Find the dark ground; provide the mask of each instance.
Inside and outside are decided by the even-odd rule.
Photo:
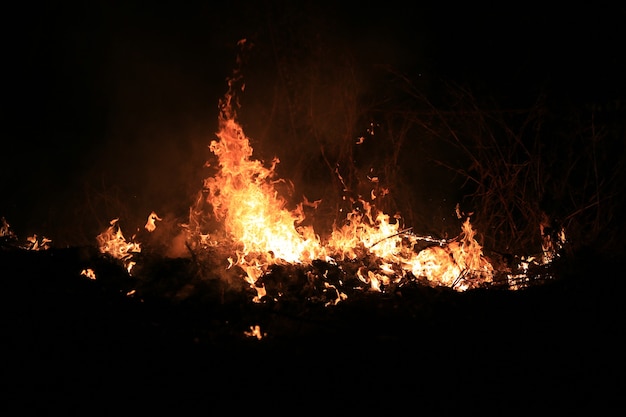
[[[561,415],[577,412],[610,415],[623,411],[624,367],[623,284],[619,262],[581,256],[560,266],[562,273],[558,279],[518,292],[488,289],[458,293],[451,290],[408,286],[392,294],[356,294],[334,307],[323,307],[302,298],[254,305],[245,291],[228,290],[219,280],[196,286],[193,295],[180,302],[150,291],[144,284],[144,297],[129,297],[124,294],[139,283],[116,264],[87,248],[42,251],[0,250],[2,270],[3,395],[24,414],[58,411],[65,414],[96,415],[152,414],[207,415],[215,411],[238,412],[252,411],[297,414],[345,412],[394,413],[400,411],[441,415],[449,412],[513,415],[539,411]],[[156,260],[154,265],[181,277],[187,261]],[[242,334],[252,324],[260,324],[267,336],[260,340]],[[99,277],[94,282],[76,272],[88,267],[95,268]]]

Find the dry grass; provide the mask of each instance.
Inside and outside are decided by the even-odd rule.
[[[544,234],[557,234],[563,229],[571,250],[576,251],[590,247],[606,252],[620,252],[623,248],[618,217],[624,203],[621,192],[626,184],[624,106],[617,102],[607,106],[590,105],[584,108],[573,107],[554,111],[546,97],[541,97],[526,109],[502,109],[494,99],[477,99],[468,88],[448,85],[447,101],[436,106],[406,79],[406,93],[415,99],[416,112],[405,112],[406,116],[433,141],[441,143],[453,150],[454,159],[439,155],[434,162],[460,177],[461,206],[468,212],[472,212],[473,224],[482,233],[484,245],[493,250],[516,254],[540,253]]]
[[[469,86],[430,84],[385,68],[375,75],[360,67],[348,51],[324,38],[309,38],[295,32],[291,38],[272,38],[273,62],[263,62],[262,79],[246,78],[251,86],[245,91],[261,102],[248,98],[242,107],[243,124],[262,160],[280,155],[279,175],[292,181],[294,199],[324,200],[315,214],[319,230],[326,231],[332,222],[341,220],[352,201],[376,195],[375,206],[392,215],[398,213],[407,228],[441,236],[458,233],[460,225],[453,212],[456,204],[470,217],[482,243],[488,250],[519,255],[541,253],[544,234],[556,234],[563,228],[572,251],[590,247],[618,252],[623,250],[619,214],[625,209],[621,192],[626,184],[625,137],[626,106],[621,102],[591,103],[585,106],[565,105],[553,97],[539,95],[535,102],[519,108],[504,108],[496,98],[483,95],[477,97]],[[275,74],[275,81],[267,83],[267,73]]]

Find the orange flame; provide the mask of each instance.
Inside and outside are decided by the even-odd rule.
[[[44,236],[40,238],[35,234],[26,239],[28,243],[24,247],[23,245],[24,249],[37,251],[40,250],[46,250],[50,248],[50,244],[52,241]]]
[[[130,273],[135,264],[133,260],[133,254],[136,253],[141,252],[140,244],[132,241],[128,242],[124,236],[118,224],[119,219],[116,218],[110,221],[110,227],[106,230],[97,236],[100,252],[108,254],[117,259],[121,260],[129,273]]]
[[[221,171],[218,176],[205,180],[205,186],[210,192],[209,199],[217,219],[223,221],[226,231],[237,239],[244,246],[239,252],[238,263],[245,264],[244,257],[251,252],[263,254],[268,262],[274,262],[280,259],[290,262],[299,262],[306,253],[305,248],[316,249],[317,242],[306,241],[295,226],[304,218],[299,211],[292,212],[285,209],[285,202],[277,195],[272,182],[275,166],[279,161],[275,159],[271,168],[266,168],[258,161],[250,159],[252,149],[240,126],[233,119],[222,120],[222,129],[218,135],[221,141],[212,141],[210,148],[220,159]]]
[[[491,282],[494,271],[492,264],[483,256],[482,246],[475,239],[475,233],[467,217],[462,227],[462,232],[458,239],[444,246],[433,246],[421,251],[409,262],[412,266],[411,272],[418,277],[423,277],[434,284],[447,286],[462,290],[470,288],[476,283]]]
[[[156,221],[160,221],[162,220],[153,210],[149,216],[148,215],[147,221],[144,227],[148,232],[152,232],[157,229],[156,228]]]
[[[253,150],[231,106],[233,95],[230,91],[221,103],[217,140],[211,142],[209,148],[218,159],[219,167],[215,175],[204,180],[204,199],[198,202],[210,205],[212,217],[223,229],[235,255],[229,258],[229,267],[238,266],[245,272],[245,279],[257,292],[257,301],[265,295],[264,287],[255,284],[271,265],[279,263],[309,263],[316,259],[337,260],[355,260],[366,255],[378,258],[377,270],[359,271],[358,277],[375,291],[404,276],[425,278],[434,285],[445,285],[460,290],[470,288],[477,282],[491,281],[493,267],[484,257],[468,218],[462,226],[462,232],[458,239],[417,252],[413,248],[416,238],[406,232],[411,229],[400,230],[400,222],[377,210],[367,201],[359,200],[359,208],[349,213],[341,226],[335,226],[326,242],[322,242],[311,226],[301,226],[305,217],[301,203],[293,210],[287,210],[286,203],[274,185],[282,180],[276,179],[275,169],[279,161],[276,157],[269,167],[252,158]],[[212,236],[198,232],[202,242],[210,242]],[[337,302],[346,297],[338,291]],[[214,231],[213,239],[220,235],[220,231]]]

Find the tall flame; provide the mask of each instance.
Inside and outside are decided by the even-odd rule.
[[[266,168],[259,161],[250,159],[252,152],[249,141],[243,133],[241,126],[233,119],[221,120],[221,131],[217,134],[220,140],[211,142],[210,149],[219,159],[221,170],[216,177],[206,179],[204,184],[209,193],[209,200],[213,208],[216,219],[222,221],[226,231],[238,240],[242,247],[238,252],[238,263],[246,264],[246,256],[252,252],[263,256],[264,262],[273,263],[282,260],[292,263],[310,259],[308,255],[311,251],[316,254],[319,250],[319,242],[312,238],[312,230],[296,227],[304,218],[301,209],[290,211],[285,208],[286,203],[276,192],[273,181],[275,165],[280,161],[275,158],[270,168]],[[309,238],[304,238],[303,234],[308,234]]]
[[[220,169],[216,175],[204,180],[205,200],[211,207],[215,220],[220,223],[235,247],[236,260],[231,260],[231,265],[236,265],[246,271],[248,283],[254,284],[270,265],[283,262],[292,263],[308,262],[321,255],[323,251],[318,238],[311,227],[300,226],[304,218],[302,203],[294,210],[287,210],[285,201],[275,189],[276,179],[275,169],[279,161],[276,157],[268,168],[260,162],[252,158],[253,150],[241,126],[235,119],[235,114],[231,104],[231,94],[223,101],[219,119],[219,130],[216,135],[218,139],[211,142],[209,148],[218,158]]]

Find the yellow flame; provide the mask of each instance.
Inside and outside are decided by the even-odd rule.
[[[88,269],[84,269],[81,271],[81,275],[86,277],[92,280],[94,280],[96,279],[96,275],[92,268],[86,268]]]
[[[4,237],[15,238],[15,235],[11,228],[9,224],[4,217],[0,217],[0,237]]]
[[[413,259],[408,262],[411,266],[411,272],[416,276],[425,278],[434,284],[455,287],[460,290],[465,290],[472,286],[472,280],[477,283],[492,282],[494,270],[491,264],[483,255],[482,247],[475,239],[475,233],[468,217],[462,225],[462,232],[458,239],[444,246],[433,246],[419,252]]]
[[[244,335],[248,336],[249,337],[254,337],[258,339],[256,340],[260,340],[267,334],[262,333],[259,325],[253,325],[255,326],[250,326],[250,330],[248,331],[244,331]]]
[[[150,215],[149,215],[146,223],[144,227],[148,232],[152,232],[157,229],[156,228],[156,221],[160,221],[162,220],[153,210]]]
[[[122,261],[129,274],[136,263],[132,260],[134,252],[135,253],[141,252],[141,247],[139,243],[131,241],[129,243],[124,236],[118,223],[119,219],[117,218],[110,221],[110,227],[100,234],[97,237],[100,252],[108,254],[113,257]]]
[[[210,142],[209,148],[218,160],[219,168],[215,175],[204,180],[204,200],[216,224],[220,225],[230,241],[235,256],[229,258],[229,267],[238,266],[246,275],[244,279],[257,291],[256,302],[266,295],[265,289],[256,283],[273,263],[308,263],[316,259],[356,260],[367,255],[378,258],[377,270],[358,271],[358,277],[375,291],[380,291],[386,285],[404,275],[411,274],[415,277],[425,278],[434,285],[445,285],[461,290],[472,287],[475,283],[492,281],[493,268],[483,255],[468,218],[463,225],[459,239],[416,252],[413,248],[415,241],[401,229],[399,219],[390,217],[365,200],[353,201],[358,208],[349,213],[341,224],[334,227],[326,241],[322,242],[311,226],[301,226],[305,218],[302,202],[293,210],[289,210],[285,201],[279,194],[275,185],[282,180],[275,178],[275,168],[280,161],[276,157],[268,167],[253,158],[253,150],[231,107],[232,95],[228,94],[222,103],[217,139]],[[336,303],[347,297],[331,284],[325,283],[326,289],[337,291]],[[207,234],[197,233],[208,241]],[[343,182],[338,170],[337,177]],[[379,179],[372,177],[374,183]]]
[[[205,180],[204,187],[208,194],[206,201],[213,209],[213,214],[236,245],[236,259],[233,264],[242,267],[247,275],[247,280],[252,286],[269,265],[282,262],[299,263],[312,260],[321,253],[320,243],[310,227],[298,227],[304,218],[302,205],[291,211],[286,208],[286,203],[275,190],[275,178],[274,168],[280,162],[276,158],[268,169],[260,161],[252,159],[252,148],[240,125],[232,118],[220,118],[220,130],[217,134],[219,139],[211,142],[210,149],[219,159],[220,170],[216,176]]]
[[[28,243],[24,248],[30,250],[38,251],[39,250],[46,250],[50,248],[50,244],[52,241],[44,236],[40,238],[35,234],[26,239]]]

